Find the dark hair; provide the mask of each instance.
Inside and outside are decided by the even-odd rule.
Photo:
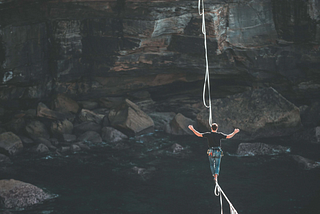
[[[211,126],[211,127],[213,131],[217,130],[218,126],[217,124],[213,123]]]

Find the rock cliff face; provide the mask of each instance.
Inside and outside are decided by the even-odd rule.
[[[201,96],[201,85],[204,73],[204,61],[203,38],[201,32],[201,19],[198,13],[197,0],[168,0],[164,1],[154,0],[105,0],[91,1],[87,0],[15,1],[1,1],[0,6],[0,100],[4,108],[29,108],[26,104],[31,105],[33,100],[39,101],[57,93],[65,93],[77,100],[83,100],[105,96],[120,96],[137,91],[148,90],[154,100],[177,94]],[[207,0],[205,4],[211,79],[214,97],[222,97],[245,91],[252,88],[271,86],[291,101],[308,104],[317,97],[320,89],[319,67],[320,63],[320,3],[315,0],[256,0],[252,1],[242,0],[233,1]]]

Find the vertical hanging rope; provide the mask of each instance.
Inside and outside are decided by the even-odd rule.
[[[207,48],[206,28],[205,21],[205,15],[204,4],[203,0],[198,0],[198,12],[199,14],[202,18],[202,34],[204,35],[204,39],[205,59],[205,66],[206,64],[205,78],[203,88],[203,103],[205,107],[209,109],[209,118],[208,120],[210,128],[212,124],[212,113],[211,96],[210,81],[209,66]],[[208,91],[208,103],[207,105],[205,94],[206,96],[206,91]]]
[[[205,62],[206,68],[204,84],[203,89],[203,103],[205,107],[209,109],[209,125],[211,128],[212,122],[212,109],[211,98],[210,83],[209,66],[207,48],[206,28],[205,25],[205,17],[204,0],[198,0],[198,12],[199,14],[202,18],[202,33],[204,36],[204,40],[205,58]],[[218,183],[218,181],[216,181],[216,185],[214,191],[215,196],[220,196],[221,214],[223,214],[223,205],[222,200],[223,202],[222,194],[226,200],[229,204],[231,214],[238,214],[238,213],[234,207],[221,188]],[[208,104],[206,101],[206,92],[208,89]]]

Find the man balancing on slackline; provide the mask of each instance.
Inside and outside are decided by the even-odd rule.
[[[229,139],[231,138],[241,130],[237,129],[234,129],[233,133],[227,135],[223,133],[219,132],[217,132],[218,128],[218,124],[214,123],[211,126],[211,132],[201,133],[195,130],[193,126],[189,125],[188,127],[196,136],[201,137],[207,138],[209,148],[207,152],[209,160],[210,166],[211,171],[215,181],[217,181],[217,178],[219,174],[221,157],[222,156],[221,143],[221,139]]]

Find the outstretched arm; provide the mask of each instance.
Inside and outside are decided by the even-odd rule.
[[[189,125],[188,127],[195,135],[199,137],[203,137],[203,135],[204,134],[200,133],[194,129],[193,125]]]
[[[230,139],[231,138],[241,130],[237,129],[234,129],[234,132],[226,136],[227,139]]]

